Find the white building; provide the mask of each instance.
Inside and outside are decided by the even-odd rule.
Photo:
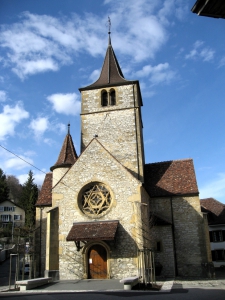
[[[19,206],[12,201],[10,200],[0,201],[0,226],[3,227],[7,227],[8,224],[13,224],[14,227],[19,227],[24,225],[25,221],[25,211]]]
[[[215,267],[225,267],[225,205],[222,203],[212,198],[208,198],[206,199],[202,199],[201,202],[202,211],[206,213],[207,213],[209,231],[211,250],[212,256],[212,260]]]

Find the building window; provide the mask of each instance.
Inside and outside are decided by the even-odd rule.
[[[94,183],[89,184],[82,189],[80,194],[79,197],[79,206],[82,212],[87,215],[91,217],[96,217],[100,216],[110,208],[112,201],[111,193],[108,189],[103,183],[96,182]]]
[[[5,206],[1,206],[0,209],[1,213],[3,211],[15,211],[15,207],[14,206],[6,207],[8,206],[3,207]]]
[[[224,249],[219,249],[221,250],[215,250],[211,251],[212,253],[212,260],[215,261],[223,261],[225,260],[225,256]]]
[[[10,222],[11,220],[11,215],[1,215],[1,221],[4,222]]]
[[[14,215],[14,219],[15,221],[22,220],[22,215]]]
[[[110,105],[113,105],[111,106],[116,105],[116,97],[115,90],[111,90],[113,91],[110,91]]]
[[[215,231],[211,231],[209,232],[210,236],[210,242],[221,242],[225,241],[225,231],[223,230],[217,230]]]
[[[110,106],[116,105],[116,93],[114,89],[111,89],[109,93],[105,90],[102,91],[101,96],[101,105],[103,106],[107,106],[112,105]]]
[[[161,243],[162,242],[158,241],[156,243],[156,251],[158,252],[162,251]]]
[[[102,94],[102,106],[108,106],[108,93],[105,91],[103,91]]]

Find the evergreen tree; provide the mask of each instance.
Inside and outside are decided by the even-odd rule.
[[[2,169],[0,169],[0,202],[7,200],[9,200],[9,190],[6,179],[6,175],[4,173]]]
[[[29,171],[27,180],[22,186],[22,192],[19,203],[21,207],[25,210],[25,224],[28,228],[32,228],[33,227],[35,223],[35,219],[36,211],[35,206],[38,196],[38,188],[36,184],[34,182],[33,172]]]

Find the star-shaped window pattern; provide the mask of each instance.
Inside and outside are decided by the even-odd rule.
[[[96,183],[94,184],[90,186],[90,184],[87,189],[86,188],[82,194],[82,211],[86,214],[92,216],[96,215],[100,215],[104,212],[109,209],[112,199],[111,200],[111,195],[109,191],[104,184]]]

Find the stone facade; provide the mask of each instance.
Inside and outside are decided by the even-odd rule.
[[[69,279],[96,278],[119,278],[142,275],[151,267],[147,262],[145,255],[154,256],[151,251],[155,251],[155,260],[163,266],[162,275],[169,277],[174,276],[202,276],[202,264],[210,261],[207,256],[203,217],[200,210],[197,185],[192,160],[173,161],[146,165],[144,159],[144,149],[141,112],[142,100],[138,81],[127,81],[123,76],[109,39],[109,43],[101,74],[98,80],[90,86],[80,89],[82,102],[81,115],[81,155],[77,156],[69,129],[56,164],[51,169],[52,173],[47,173],[37,204],[37,225],[40,224],[41,238],[37,236],[37,243],[40,250],[42,274],[51,275],[63,280]],[[74,230],[82,225],[82,236],[74,235]],[[116,226],[116,231],[109,230],[112,223]],[[152,224],[152,215],[157,222]],[[115,100],[110,101],[112,93]]]
[[[152,246],[155,252],[155,262],[157,266],[157,262],[158,263],[162,265],[162,270],[160,275],[161,275],[167,278],[171,278],[175,277],[175,267],[174,248],[174,244],[172,230],[171,225],[166,225],[168,226],[153,226],[150,231],[151,241]]]
[[[97,136],[99,140],[106,149],[119,161],[127,168],[139,179],[143,181],[143,172],[144,158],[143,149],[142,126],[140,107],[141,100],[139,99],[136,85],[123,85],[125,86],[112,87],[116,93],[116,105],[112,106],[101,106],[101,93],[103,89],[96,89],[82,92],[81,128],[81,153],[94,137]]]
[[[151,211],[159,215],[166,220],[170,222],[174,226],[168,226],[167,230],[157,229],[154,228],[152,232],[161,230],[161,235],[154,233],[155,239],[160,236],[163,246],[164,252],[167,246],[166,243],[168,237],[166,232],[169,231],[172,238],[172,245],[170,241],[169,251],[173,251],[174,247],[176,261],[174,265],[174,259],[164,264],[165,268],[164,269],[165,275],[172,274],[172,269],[174,273],[173,275],[186,276],[199,276],[204,273],[204,268],[202,268],[202,263],[208,262],[207,249],[205,239],[205,231],[203,215],[201,213],[199,197],[198,196],[192,197],[171,197],[151,199],[150,203]],[[168,257],[168,253],[167,255],[164,257]],[[158,254],[159,258],[160,254]]]
[[[83,248],[81,252],[77,252],[75,243],[65,241],[68,233],[74,222],[95,221],[99,219],[97,216],[91,217],[84,214],[79,207],[79,193],[82,187],[91,182],[102,182],[109,188],[112,195],[112,205],[105,215],[101,216],[100,220],[120,220],[117,236],[117,245],[110,248],[110,255],[109,262],[112,267],[108,276],[110,278],[118,278],[130,275],[136,275],[136,265],[137,249],[143,247],[143,240],[141,230],[136,224],[141,224],[141,206],[142,202],[146,202],[148,195],[142,191],[141,183],[134,177],[116,160],[112,156],[95,138],[75,164],[66,174],[63,178],[53,189],[52,206],[58,208],[60,217],[59,222],[59,243],[58,247],[59,257],[59,261],[60,279],[68,279],[83,278],[87,277],[87,272],[84,268],[83,260],[85,259],[82,254]],[[54,260],[52,255],[58,249],[49,246],[49,260]]]

